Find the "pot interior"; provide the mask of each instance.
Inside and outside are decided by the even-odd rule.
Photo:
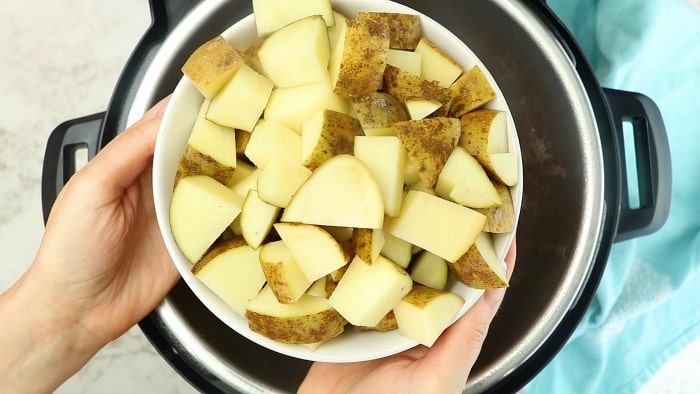
[[[504,93],[516,124],[523,156],[524,186],[522,208],[517,236],[518,254],[516,268],[503,305],[492,325],[485,346],[466,386],[467,393],[484,391],[519,367],[549,337],[576,299],[596,256],[603,217],[604,176],[603,161],[596,119],[584,87],[571,61],[553,33],[527,5],[518,1],[494,0],[430,1],[408,0],[401,2],[437,20],[458,35],[484,62]],[[200,303],[181,280],[150,318],[152,325],[168,343],[169,351],[223,391],[272,391],[295,392],[311,363],[280,355],[252,343],[223,324]],[[209,1],[201,3],[168,38],[148,69],[129,113],[131,119],[137,118],[153,103],[173,90],[181,75],[173,64],[181,64],[196,47],[250,12],[250,1]]]

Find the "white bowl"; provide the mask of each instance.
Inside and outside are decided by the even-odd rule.
[[[276,342],[250,330],[246,319],[240,316],[191,273],[192,264],[186,259],[177,246],[170,229],[169,208],[176,170],[203,98],[190,81],[183,77],[175,89],[163,118],[155,149],[153,169],[154,199],[158,223],[166,245],[172,259],[183,279],[193,292],[210,311],[233,330],[260,345],[288,356],[313,361],[336,362],[350,362],[370,360],[392,355],[415,346],[416,342],[401,336],[397,330],[387,332],[357,331],[351,328],[312,352],[300,345],[292,345]],[[349,17],[355,17],[359,11],[378,11],[416,14],[420,15],[423,35],[446,52],[466,69],[479,65],[498,96],[485,107],[506,111],[510,150],[521,154],[514,123],[502,93],[486,67],[468,47],[451,32],[432,19],[408,7],[387,0],[333,0],[334,9]],[[220,34],[236,48],[245,48],[257,38],[253,14],[249,15]],[[466,312],[482,294],[483,290],[472,289],[451,278],[446,289],[462,296],[466,300],[455,320]],[[514,237],[514,233],[493,236],[496,250],[503,259]],[[516,224],[519,214],[522,196],[522,163],[519,167],[520,182],[511,189],[516,211]]]

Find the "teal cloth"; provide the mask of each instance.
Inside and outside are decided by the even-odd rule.
[[[668,223],[658,233],[614,245],[598,290],[580,325],[560,353],[525,389],[526,394],[634,393],[638,391],[668,359],[700,335],[700,172],[700,11],[684,0],[549,0],[548,4],[573,33],[593,66],[602,86],[643,93],[653,99],[660,108],[669,136],[673,170],[672,204]]]

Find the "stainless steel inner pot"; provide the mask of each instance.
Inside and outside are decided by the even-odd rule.
[[[494,0],[430,1],[410,0],[403,3],[437,20],[456,34],[478,55],[498,82],[511,109],[519,135],[524,164],[524,198],[518,233],[518,263],[503,305],[490,330],[483,352],[465,387],[465,392],[515,391],[535,375],[567,340],[588,305],[604,268],[612,242],[654,231],[664,222],[668,208],[667,195],[670,190],[670,169],[662,166],[669,154],[663,126],[655,106],[644,97],[624,92],[601,90],[575,43],[542,1]],[[152,104],[171,92],[180,77],[179,67],[196,47],[251,12],[250,1],[212,0],[199,3],[195,1],[151,1],[154,23],[135,52],[116,89],[108,112],[64,123],[53,133],[46,150],[43,201],[46,215],[69,170],[65,155],[66,148],[78,143],[88,143],[91,156],[127,124],[139,118]],[[239,336],[210,313],[181,280],[155,311],[140,326],[162,355],[194,386],[205,392],[295,392],[311,363],[273,353]],[[619,123],[628,118],[634,121],[641,139],[636,143],[647,151],[640,173],[647,176],[640,209],[627,207]]]

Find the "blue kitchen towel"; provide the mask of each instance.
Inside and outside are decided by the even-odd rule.
[[[673,170],[672,204],[668,223],[655,234],[614,245],[599,288],[580,325],[560,353],[525,389],[526,394],[633,393],[638,391],[668,359],[700,335],[700,176],[700,0],[548,0],[549,5],[573,33],[594,68],[602,86],[643,93],[656,102],[664,119],[670,144]]]

